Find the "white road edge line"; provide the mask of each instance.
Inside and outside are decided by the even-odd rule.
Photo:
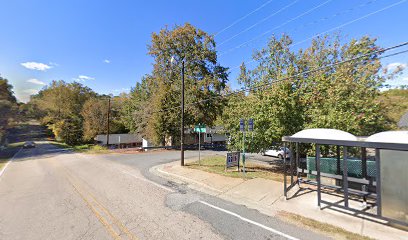
[[[299,239],[286,234],[281,232],[277,230],[259,223],[246,218],[240,215],[230,211],[224,209],[213,205],[204,201],[198,201],[201,203],[205,205],[210,207],[228,214],[236,217],[242,220],[243,221],[250,223],[266,230],[284,237],[288,239],[295,240],[299,240]]]
[[[192,179],[186,177],[171,173],[164,171],[158,168],[156,170],[161,173],[164,174],[176,177],[176,178],[183,179],[188,182],[193,182],[199,185],[203,186],[212,190],[213,191],[220,192],[218,193],[223,193],[223,192],[208,185]]]
[[[124,170],[125,171],[121,171],[124,173],[135,178],[152,184],[167,191],[171,192],[175,192],[174,190],[164,186],[157,183],[144,178],[140,177],[129,172]]]
[[[19,155],[17,154],[20,153],[23,148],[19,148],[21,149],[15,154],[14,155],[6,164],[1,170],[0,173],[0,177],[2,176],[8,166],[11,162],[12,161],[14,160],[15,156]]]

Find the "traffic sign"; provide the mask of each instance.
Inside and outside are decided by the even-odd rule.
[[[194,130],[195,132],[202,133],[206,133],[206,126],[204,125],[195,125]]]
[[[240,131],[243,132],[245,131],[245,120],[244,119],[240,119]]]
[[[251,131],[252,132],[254,128],[254,122],[252,118],[248,120],[248,131]]]

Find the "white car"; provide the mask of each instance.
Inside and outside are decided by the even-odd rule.
[[[263,155],[266,156],[278,157],[279,159],[283,159],[285,155],[285,152],[283,147],[277,147],[279,148],[268,149],[260,153]],[[286,158],[290,158],[290,154],[291,154],[289,149],[287,147],[286,150]]]

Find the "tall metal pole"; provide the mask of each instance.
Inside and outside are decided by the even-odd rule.
[[[184,94],[185,90],[184,77],[184,58],[182,61],[182,86],[181,105],[181,138],[180,142],[181,158],[181,166],[184,166]]]
[[[111,102],[109,97],[108,99],[108,106],[107,121],[107,146],[109,149],[109,141],[110,125],[110,114]]]
[[[198,147],[199,145],[199,165],[201,165],[201,160],[200,162],[201,158],[201,128],[200,126],[199,137],[199,142]]]

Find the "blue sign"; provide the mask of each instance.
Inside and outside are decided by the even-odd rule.
[[[240,152],[229,152],[228,154],[227,152],[226,163],[226,168],[232,167],[234,166],[238,166],[239,169],[240,156]]]
[[[245,123],[244,119],[240,119],[240,131],[243,132],[245,131]]]
[[[248,120],[248,131],[251,131],[252,132],[254,128],[254,122],[252,118]]]

